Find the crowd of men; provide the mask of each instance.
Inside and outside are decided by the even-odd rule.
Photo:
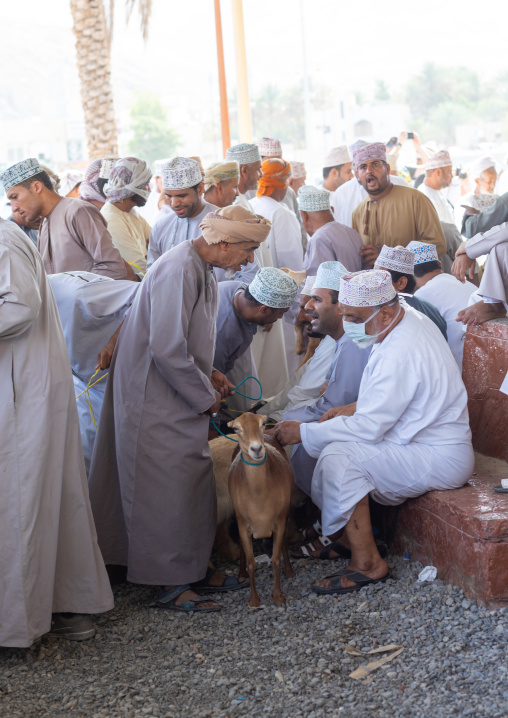
[[[184,612],[218,611],[222,606],[209,595],[243,588],[247,583],[216,571],[210,561],[217,523],[214,475],[209,442],[210,420],[224,404],[245,411],[252,403],[234,391],[246,376],[260,378],[265,404],[255,408],[274,422],[272,431],[289,454],[297,485],[321,513],[321,524],[302,528],[302,558],[350,557],[349,566],[312,586],[316,593],[343,594],[389,578],[388,566],[373,537],[368,499],[391,506],[429,491],[461,487],[471,476],[474,461],[461,366],[466,326],[506,315],[508,296],[508,194],[495,195],[497,174],[493,158],[482,158],[469,175],[475,184],[460,196],[455,210],[445,193],[455,177],[449,152],[422,148],[414,187],[396,172],[401,139],[398,143],[362,142],[332,149],[324,161],[321,186],[307,185],[304,163],[284,160],[280,141],[271,137],[230,147],[225,158],[203,169],[199,157],[176,157],[155,163],[154,175],[144,160],[135,157],[94,159],[83,176],[70,170],[61,179],[31,157],[0,173],[11,211],[10,221],[0,220],[1,487],[4,498],[0,512],[0,646],[27,647],[47,632],[81,641],[95,635],[91,616],[112,609],[113,597],[105,565],[127,567],[127,581],[156,587],[153,607]],[[475,260],[489,255],[483,269]]]

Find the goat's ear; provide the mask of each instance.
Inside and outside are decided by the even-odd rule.
[[[234,420],[233,420],[229,422],[228,421],[227,425],[229,428],[233,428]]]

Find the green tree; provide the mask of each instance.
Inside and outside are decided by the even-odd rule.
[[[379,79],[375,81],[375,88],[374,97],[375,101],[383,103],[385,102],[389,102],[391,98],[389,90],[387,85],[385,81]]]
[[[133,134],[128,146],[129,152],[133,155],[143,159],[150,164],[155,160],[173,155],[180,141],[179,135],[169,125],[166,109],[157,96],[149,93],[143,93],[138,96],[130,111],[131,129]]]

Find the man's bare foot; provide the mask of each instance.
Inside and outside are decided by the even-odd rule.
[[[459,321],[466,325],[478,326],[491,319],[506,317],[506,310],[504,305],[502,302],[496,303],[487,303],[480,301],[473,305],[462,310],[458,314],[456,321]]]
[[[191,590],[186,590],[174,599],[174,605],[179,606],[193,600],[200,599],[200,596]],[[213,600],[206,602],[201,602],[199,606],[206,607],[215,607],[219,605]],[[170,590],[177,587],[175,586],[164,586],[164,591]]]
[[[351,561],[347,568],[361,573],[373,579],[380,579],[385,577],[388,573],[388,565],[385,560],[379,556],[368,561]],[[341,580],[341,588],[354,588],[357,584],[346,577],[342,575]],[[316,583],[315,585],[322,588],[329,588],[331,583],[331,579],[324,579]]]

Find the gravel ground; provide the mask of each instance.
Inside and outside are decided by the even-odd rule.
[[[371,716],[446,718],[452,716],[508,716],[508,609],[491,613],[464,598],[463,592],[439,582],[417,584],[419,565],[390,556],[389,561],[394,580],[341,597],[320,597],[310,592],[310,583],[342,566],[346,562],[294,562],[297,578],[282,583],[288,606],[278,609],[271,604],[271,567],[258,568],[258,589],[264,606],[259,611],[247,608],[248,589],[217,597],[224,609],[218,614],[185,615],[148,608],[153,589],[125,584],[115,586],[116,606],[112,612],[97,618],[97,637],[82,644],[45,636],[40,645],[27,650],[0,648],[0,715],[4,718],[15,716],[155,716],[177,718],[233,715],[343,718]],[[403,644],[403,653],[361,681],[352,680],[348,674],[371,659],[349,656],[344,649],[348,644],[364,650],[387,644]]]

